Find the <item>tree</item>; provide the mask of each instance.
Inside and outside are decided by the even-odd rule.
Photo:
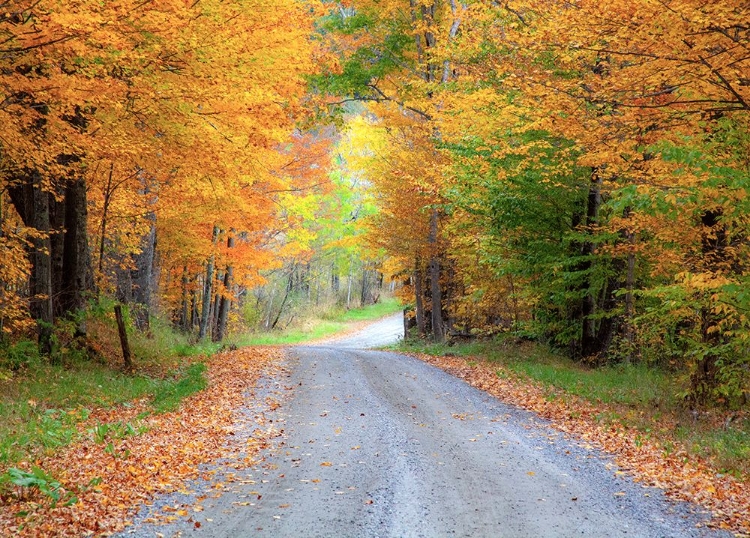
[[[78,309],[93,288],[88,229],[96,230],[98,285],[107,292],[115,287],[137,306],[139,327],[147,327],[154,275],[155,240],[172,249],[181,242],[169,237],[170,232],[184,234],[211,222],[240,221],[247,238],[272,225],[277,217],[273,193],[285,180],[274,175],[280,159],[279,145],[291,134],[296,117],[301,116],[305,83],[301,75],[312,71],[311,12],[303,4],[282,0],[271,3],[227,4],[213,1],[185,6],[160,1],[134,7],[128,2],[84,2],[73,5],[42,2],[16,3],[0,21],[4,44],[0,84],[3,88],[3,188],[33,237],[30,249],[32,317],[40,321],[40,345],[48,352],[53,319]],[[94,227],[87,226],[87,194],[92,194]],[[211,256],[211,250],[203,244],[202,260]]]

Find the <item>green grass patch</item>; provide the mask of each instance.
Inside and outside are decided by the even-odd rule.
[[[719,427],[705,421],[688,419],[682,421],[676,429],[676,436],[690,452],[702,455],[710,460],[719,472],[733,475],[739,478],[750,475],[750,420],[746,419],[736,424],[723,424]]]
[[[81,438],[87,433],[79,431],[78,424],[87,420],[93,408],[101,407],[110,408],[144,398],[151,399],[153,411],[158,413],[175,409],[183,398],[204,388],[207,382],[204,375],[206,367],[201,362],[182,366],[163,378],[143,374],[129,375],[93,361],[79,360],[61,365],[38,363],[13,373],[12,377],[0,382],[0,464],[12,464],[39,454],[49,453]],[[118,424],[105,426],[110,435],[118,433]],[[131,431],[124,425],[124,431]]]
[[[238,345],[293,345],[331,336],[346,331],[359,322],[376,320],[384,316],[398,312],[403,308],[396,298],[385,298],[376,304],[350,310],[336,309],[327,312],[319,317],[305,320],[298,326],[276,331],[251,333],[238,338]]]
[[[401,349],[414,350],[429,354],[442,355],[449,353],[457,356],[481,357],[523,378],[534,380],[548,386],[583,398],[594,403],[614,404],[632,406],[642,405],[661,406],[667,404],[671,394],[676,394],[678,386],[671,375],[641,364],[633,365],[626,364],[596,368],[590,368],[566,358],[543,346],[529,342],[519,343],[509,337],[498,337],[491,340],[481,340],[449,346],[429,343],[403,343]]]
[[[479,357],[498,366],[498,376],[538,382],[545,386],[550,399],[574,395],[600,406],[601,411],[596,420],[604,424],[620,423],[636,430],[637,439],[658,439],[667,454],[675,451],[675,442],[682,444],[688,451],[708,458],[718,471],[739,475],[750,475],[750,420],[739,414],[737,420],[727,420],[725,409],[709,409],[697,413],[686,408],[684,401],[677,395],[684,394],[683,380],[671,373],[645,364],[624,364],[591,368],[569,359],[542,345],[503,335],[490,340],[480,340],[452,345],[441,345],[414,340],[399,344],[395,349],[418,352],[439,356],[448,354],[467,358],[468,363]]]
[[[155,411],[159,413],[171,411],[175,410],[183,399],[206,388],[207,384],[207,380],[205,376],[206,366],[202,363],[192,363],[174,381],[166,382],[156,392],[152,405]]]
[[[359,308],[349,309],[350,310],[340,309],[336,309],[326,314],[323,318],[336,322],[344,323],[375,320],[380,318],[403,310],[403,306],[398,299],[391,297],[384,297],[378,303]]]

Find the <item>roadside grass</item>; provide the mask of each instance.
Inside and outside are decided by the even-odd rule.
[[[348,310],[342,308],[331,310],[305,320],[298,326],[279,331],[249,333],[240,337],[237,344],[243,346],[268,345],[289,345],[307,342],[331,336],[345,331],[358,322],[376,320],[384,316],[401,311],[402,307],[396,298],[384,298],[376,304]]]
[[[82,431],[81,424],[88,420],[94,409],[108,409],[118,406],[130,407],[132,401],[147,400],[153,414],[174,410],[182,399],[204,388],[207,383],[202,356],[211,353],[216,346],[191,346],[185,337],[174,333],[158,321],[154,324],[150,335],[131,334],[131,346],[135,354],[136,374],[127,374],[121,368],[116,330],[106,318],[96,317],[88,321],[90,339],[97,344],[98,360],[85,357],[82,351],[61,344],[58,364],[51,364],[37,356],[35,343],[26,341],[0,347],[0,470],[51,452],[90,435],[96,436],[96,431]],[[118,425],[100,425],[96,428],[116,432]]]
[[[687,452],[706,458],[717,471],[738,476],[750,476],[750,416],[741,412],[730,412],[722,408],[707,409],[699,411],[688,409],[679,395],[685,393],[684,380],[673,373],[643,364],[624,364],[591,368],[571,360],[540,344],[517,340],[507,334],[492,339],[442,345],[412,340],[399,344],[398,350],[440,356],[451,355],[464,358],[470,364],[483,361],[497,368],[497,375],[512,378],[520,382],[538,382],[544,387],[548,398],[553,399],[575,396],[598,406],[602,411],[596,418],[602,424],[619,423],[633,430],[638,439],[649,439],[658,443],[667,454],[683,447]]]
[[[166,382],[162,382],[162,386],[158,392],[155,392],[152,406],[157,413],[161,413],[175,410],[183,399],[206,388],[208,383],[205,374],[207,368],[204,363],[197,362],[189,365],[175,380],[170,380]]]
[[[387,315],[402,311],[404,307],[397,298],[391,297],[383,297],[380,301],[375,304],[366,306],[361,308],[355,308],[347,310],[344,308],[333,309],[325,314],[323,318],[336,322],[344,323],[375,320]]]

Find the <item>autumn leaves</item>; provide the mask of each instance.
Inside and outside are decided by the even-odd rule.
[[[146,293],[157,279],[152,270],[159,265],[161,285],[156,291],[164,305],[179,311],[181,295],[188,294],[205,279],[205,264],[213,255],[223,268],[236,267],[234,279],[242,285],[257,279],[258,271],[272,263],[269,237],[285,227],[276,194],[305,181],[306,170],[285,170],[290,158],[281,151],[289,141],[296,121],[304,116],[305,74],[313,71],[314,44],[308,39],[313,19],[308,5],[285,0],[246,3],[102,2],[16,2],[0,21],[4,45],[2,52],[2,187],[3,295],[0,312],[8,330],[17,331],[25,319],[23,297],[32,296],[31,316],[46,323],[77,308],[97,290],[149,308],[157,301]],[[41,255],[31,258],[31,289],[26,289],[25,248],[29,246]],[[68,292],[77,299],[66,305],[57,299]],[[214,225],[221,231],[221,242],[211,240]],[[157,237],[160,263],[155,263]],[[229,240],[235,247],[221,249]],[[72,270],[76,278],[64,280]]]
[[[746,6],[739,2],[707,3],[688,0],[623,2],[617,0],[568,2],[534,0],[502,3],[434,1],[374,3],[362,0],[339,12],[326,37],[335,41],[342,67],[333,89],[348,88],[378,115],[369,128],[378,140],[373,158],[364,167],[379,187],[382,205],[380,243],[399,259],[414,304],[417,330],[440,338],[439,322],[451,333],[492,331],[511,326],[570,350],[571,355],[592,361],[645,360],[671,365],[693,377],[687,392],[696,400],[739,401],[747,391],[745,343],[748,335],[745,282],[748,152],[748,73],[750,62]]]
[[[73,7],[46,3],[20,3],[0,20],[4,43],[2,61],[3,253],[1,313],[7,330],[22,330],[27,303],[44,339],[50,338],[44,327],[81,304],[95,288],[147,307],[158,300],[180,326],[207,337],[212,319],[219,338],[224,331],[221,302],[261,281],[260,270],[280,264],[275,252],[300,253],[311,243],[311,226],[301,224],[327,180],[317,147],[331,137],[290,136],[297,120],[340,111],[352,101],[368,102],[370,116],[350,122],[352,136],[366,147],[346,162],[376,185],[380,215],[370,220],[373,243],[391,254],[388,272],[401,275],[414,306],[416,331],[442,339],[445,334],[494,331],[513,326],[593,361],[643,359],[675,365],[693,378],[690,394],[694,399],[739,399],[747,389],[745,347],[748,330],[746,283],[749,66],[747,8],[742,2],[703,3],[696,0],[459,2],[451,0],[357,0],[326,7],[278,0],[248,3],[202,2],[188,6],[172,3],[82,2]],[[156,298],[143,294],[157,280]]]

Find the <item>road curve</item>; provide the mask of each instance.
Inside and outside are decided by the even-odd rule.
[[[346,334],[342,336],[335,336],[321,341],[315,344],[316,347],[325,346],[329,347],[355,349],[364,349],[381,347],[396,343],[403,338],[404,330],[403,313],[399,312],[385,317],[372,323],[367,324],[365,328],[358,331],[352,334]]]
[[[417,359],[393,353],[357,349],[357,335],[333,346],[299,347],[289,350],[290,377],[284,380],[286,398],[279,409],[267,415],[284,433],[277,445],[267,453],[264,461],[235,480],[223,496],[211,497],[211,483],[194,485],[198,491],[210,492],[201,512],[172,525],[156,527],[139,523],[122,536],[182,536],[221,537],[445,537],[685,537],[730,536],[696,526],[702,519],[689,505],[671,503],[657,490],[643,488],[622,476],[608,458],[551,429],[532,414],[510,406]],[[188,496],[171,495],[156,502],[155,509],[164,504],[193,503]]]

